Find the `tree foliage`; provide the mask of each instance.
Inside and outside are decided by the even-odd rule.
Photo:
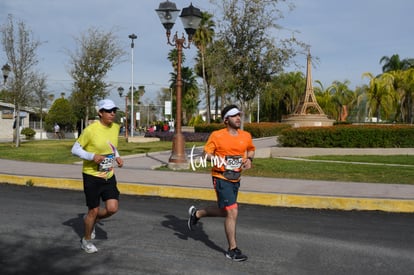
[[[213,41],[215,30],[214,32],[215,23],[212,19],[213,15],[206,12],[202,12],[202,17],[199,28],[197,30],[193,38],[193,43],[197,46],[198,50],[198,61],[195,68],[196,74],[203,78],[203,86],[205,95],[206,103],[206,118],[208,124],[212,120],[210,116],[211,112],[210,92],[211,86],[210,79],[211,81],[211,76],[206,69],[206,65],[205,56],[207,51],[207,47],[210,46]]]
[[[398,54],[395,54],[390,57],[386,56],[383,56],[380,60],[380,64],[383,64],[382,69],[383,72],[387,72],[399,70],[406,70],[410,68],[414,68],[414,59],[403,59],[401,60]]]
[[[70,74],[74,81],[71,101],[79,119],[84,119],[87,123],[89,116],[97,101],[107,96],[109,92],[108,88],[110,85],[106,82],[105,78],[110,70],[121,61],[125,53],[113,32],[106,32],[97,28],[91,27],[78,38],[75,39],[79,47],[73,52],[69,53],[71,66]]]
[[[305,45],[293,38],[277,40],[271,34],[281,27],[276,22],[284,16],[279,8],[280,3],[286,1],[272,0],[268,1],[254,0],[221,0],[219,1],[213,1],[223,12],[220,22],[220,29],[218,33],[218,38],[225,43],[224,47],[226,50],[225,64],[233,77],[226,80],[226,85],[231,88],[231,94],[242,105],[249,104],[266,85],[270,80],[272,76],[282,72],[284,68],[297,53],[296,47],[301,50]]]
[[[389,73],[384,73],[378,77],[374,77],[371,73],[364,73],[363,76],[370,79],[369,87],[367,91],[367,96],[369,108],[369,116],[375,116],[379,122],[381,118],[381,113],[383,113],[385,118],[389,119],[395,105],[396,100],[396,96],[393,85],[394,77]]]
[[[194,72],[191,68],[183,66],[181,64],[182,98],[182,112],[184,113],[182,122],[184,124],[188,123],[188,122],[197,110],[197,108],[200,102],[199,99],[199,90]],[[175,71],[170,73],[170,87],[174,92],[174,96],[176,93],[177,74],[178,54],[178,49],[173,49],[169,52],[168,59],[172,65]],[[181,61],[184,62],[186,54],[182,53]],[[176,106],[174,103],[173,108],[173,115],[176,111]],[[177,99],[175,95],[175,100]]]
[[[76,123],[76,118],[75,113],[70,103],[67,99],[62,97],[55,100],[50,108],[48,113],[45,119],[45,129],[48,131],[53,131],[53,127],[55,123],[59,124],[60,128],[65,131],[70,131],[74,130],[74,127]]]
[[[43,78],[37,74],[36,66],[38,61],[36,52],[41,43],[33,38],[33,34],[23,21],[17,21],[17,24],[12,15],[8,15],[7,23],[1,27],[1,42],[9,64],[11,69],[11,73],[7,82],[7,92],[3,93],[5,100],[15,105],[16,111],[16,116],[19,117],[21,107],[29,106],[33,101],[33,91],[37,89],[38,80]],[[20,143],[18,131],[20,127],[16,127],[16,147],[19,147]]]
[[[299,97],[303,92],[305,88],[305,78],[302,72],[291,72],[287,73],[282,73],[274,77],[261,94],[260,99],[260,113],[261,111],[260,120],[263,121],[281,121],[282,117],[291,113],[299,101]]]
[[[181,67],[182,89],[182,104],[183,120],[183,124],[187,124],[188,122],[195,113],[200,102],[199,97],[199,90],[194,72],[191,68],[187,67]],[[170,73],[171,77],[171,84],[172,82],[171,88],[172,86],[175,92],[176,88],[174,84],[175,84],[177,80],[177,75],[174,71],[174,73]],[[174,105],[172,109],[175,109]]]

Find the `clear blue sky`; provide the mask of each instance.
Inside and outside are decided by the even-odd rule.
[[[171,69],[167,56],[172,47],[166,44],[165,32],[154,10],[163,1],[141,0],[72,0],[68,1],[50,0],[0,0],[0,24],[6,23],[7,14],[13,14],[15,19],[23,20],[33,32],[36,39],[43,42],[38,51],[39,63],[39,70],[48,77],[49,90],[59,94],[64,91],[68,96],[70,91],[71,79],[68,74],[68,57],[65,51],[75,49],[75,38],[92,26],[115,31],[129,54],[131,52],[129,34],[134,33],[139,37],[135,40],[134,59],[134,85],[146,85],[147,93],[144,98],[153,98],[161,87],[167,87]],[[291,13],[284,13],[285,17],[280,23],[285,29],[299,31],[294,35],[298,39],[311,45],[311,53],[320,60],[313,68],[313,80],[320,80],[327,87],[335,80],[349,80],[352,88],[369,81],[361,78],[362,73],[367,72],[378,74],[382,71],[379,61],[382,56],[390,56],[397,53],[402,58],[414,58],[414,25],[410,20],[414,7],[414,0],[316,0],[293,0],[296,7]],[[116,66],[106,79],[114,85],[111,97],[122,105],[115,88],[119,86],[129,87],[131,82],[131,68],[130,55],[125,62]],[[207,0],[190,1],[174,0],[180,10],[191,3],[202,10],[213,12],[213,8]],[[186,66],[192,66],[195,50],[184,50],[186,55]],[[173,31],[183,32],[183,28],[178,18]],[[304,65],[300,70],[304,71],[307,56],[300,56],[297,61]],[[4,53],[0,51],[0,65],[6,62]],[[280,31],[275,35],[288,36],[288,31]]]

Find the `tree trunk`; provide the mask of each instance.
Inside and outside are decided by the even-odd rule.
[[[86,108],[85,119],[85,126],[86,128],[89,124],[89,107]]]
[[[15,130],[15,146],[16,148],[20,146],[20,110],[18,106],[16,106],[16,126],[14,130]]]
[[[210,95],[210,91],[207,85],[205,69],[204,53],[201,50],[202,66],[203,83],[205,94],[206,92],[206,118],[207,124],[210,124],[211,120],[211,108]]]

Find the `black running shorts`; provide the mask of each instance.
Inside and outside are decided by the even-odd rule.
[[[240,186],[240,182],[231,182],[220,178],[214,177],[213,178],[213,182],[214,188],[216,192],[218,205],[219,208],[227,210],[230,209],[237,207],[237,199],[238,191]]]
[[[119,200],[119,195],[120,193],[118,189],[115,175],[108,179],[104,179],[102,178],[96,177],[83,173],[84,192],[86,200],[86,204],[90,209],[94,208],[99,207],[101,197],[103,201],[110,199],[114,199]]]

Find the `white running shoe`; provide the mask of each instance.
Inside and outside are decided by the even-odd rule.
[[[94,224],[93,229],[91,233],[91,238],[92,240],[96,238],[95,226]],[[83,219],[84,217],[84,221],[86,219],[87,215],[88,214],[84,214]]]
[[[81,248],[87,253],[96,253],[98,250],[94,244],[89,240],[85,240],[83,237],[81,240]]]

